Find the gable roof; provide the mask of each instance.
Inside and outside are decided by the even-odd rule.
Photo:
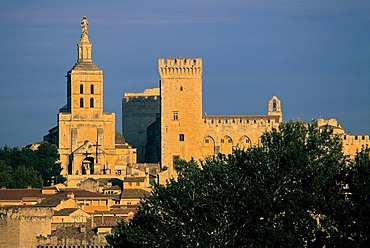
[[[78,210],[80,209],[77,208],[66,208],[62,209],[58,211],[54,212],[54,216],[67,216],[77,211]]]
[[[50,198],[46,199],[43,199],[40,203],[36,204],[37,206],[50,207],[55,207],[59,205],[63,199],[61,198]]]
[[[144,197],[145,196],[150,195],[150,192],[140,189],[124,189],[121,195],[121,199],[126,199],[137,198],[139,199]]]

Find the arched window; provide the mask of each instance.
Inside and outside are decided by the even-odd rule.
[[[94,94],[94,86],[95,85],[91,84],[90,89],[90,93],[93,94]]]
[[[83,94],[84,89],[83,88],[83,84],[80,84],[80,94]]]
[[[83,108],[84,106],[84,100],[81,96],[80,101],[80,107]]]
[[[93,108],[94,108],[94,98],[90,98],[90,107]]]

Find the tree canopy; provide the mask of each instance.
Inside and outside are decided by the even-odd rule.
[[[16,147],[12,148],[5,146],[0,149],[0,187],[13,188],[25,188],[29,186],[34,187],[40,187],[44,185],[50,185],[53,179],[58,182],[62,182],[66,179],[59,175],[62,169],[60,163],[58,162],[59,156],[56,146],[45,142],[41,144],[36,150],[25,148],[20,149]]]
[[[290,122],[281,125],[278,129],[264,134],[261,138],[261,146],[244,150],[236,150],[229,156],[221,155],[208,159],[199,165],[194,161],[181,161],[176,167],[178,174],[177,180],[172,179],[166,186],[156,185],[151,194],[143,200],[138,212],[129,223],[119,223],[107,240],[114,247],[293,247],[341,247],[356,246],[361,247],[368,238],[369,206],[370,188],[368,184],[370,177],[369,149],[365,149],[359,153],[353,161],[343,155],[341,140],[329,129],[319,130],[315,124],[306,126],[301,123]]]

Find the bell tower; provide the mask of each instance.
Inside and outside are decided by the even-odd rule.
[[[82,30],[81,35],[81,39],[77,45],[78,57],[77,62],[71,70],[67,74],[67,111],[69,111],[76,116],[85,117],[100,116],[103,112],[103,72],[92,62],[92,45],[89,40],[88,33],[88,21],[85,15],[81,22],[81,26]]]
[[[269,100],[268,105],[268,115],[271,116],[278,116],[279,118],[279,122],[282,122],[282,113],[281,102],[278,97],[274,96]]]
[[[92,45],[89,40],[88,23],[86,16],[83,16],[81,23],[81,37],[77,47],[77,63],[67,73],[67,103],[65,107],[61,108],[58,117],[58,146],[62,164],[65,170],[64,173],[71,175],[103,173],[107,171],[106,153],[114,154],[115,144],[115,117],[114,113],[103,113],[103,71],[98,68],[94,63],[92,57]]]

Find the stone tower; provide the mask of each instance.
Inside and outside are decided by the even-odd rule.
[[[268,115],[271,116],[275,116],[279,117],[278,121],[281,122],[283,121],[282,116],[282,112],[281,101],[275,96],[274,96],[269,100],[268,105]]]
[[[100,177],[100,175],[119,174],[125,170],[125,166],[130,163],[136,163],[136,150],[129,146],[121,135],[115,131],[115,113],[103,113],[103,71],[98,68],[93,62],[92,57],[92,45],[89,40],[88,31],[88,22],[86,17],[84,16],[81,22],[82,31],[80,40],[77,46],[78,55],[77,62],[70,71],[67,72],[67,104],[59,110],[58,117],[58,126],[51,129],[43,139],[57,145],[59,150],[60,160],[63,168],[62,175],[68,175],[68,183],[69,185],[83,179],[87,176],[93,176]]]
[[[127,142],[137,149],[137,163],[151,162],[155,162],[149,159],[146,159],[146,153],[147,155],[146,147],[148,143],[147,136],[147,129],[150,125],[156,121],[156,117],[160,112],[160,95],[159,88],[151,88],[139,93],[125,93],[122,99],[122,132]]]
[[[176,159],[182,159],[189,160],[193,158],[197,159],[201,155],[200,146],[201,148],[202,140],[202,58],[180,58],[172,59],[159,59],[158,64],[158,68],[161,80],[160,82],[161,100],[161,162],[162,166],[171,166]]]

